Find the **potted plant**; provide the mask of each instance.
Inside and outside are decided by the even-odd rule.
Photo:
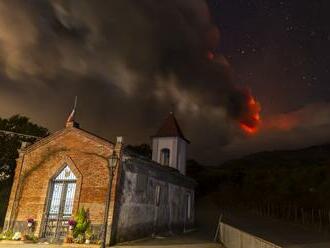
[[[37,237],[32,234],[27,234],[23,236],[25,244],[26,243],[37,243],[38,241],[38,237]]]
[[[85,238],[86,238],[85,242],[86,244],[90,244],[93,237],[93,233],[90,227],[86,230],[85,234]]]
[[[77,223],[75,220],[71,219],[68,221],[69,229],[69,230],[73,230]]]
[[[0,235],[2,236],[1,239],[6,240],[12,240],[12,239],[14,235],[14,234],[13,230],[9,229],[5,231]]]
[[[74,238],[74,243],[83,244],[85,241],[84,235],[82,234],[78,234],[76,238]]]
[[[12,240],[18,241],[22,239],[22,235],[21,232],[15,232],[12,238]]]
[[[28,228],[32,228],[34,224],[34,222],[35,222],[33,218],[28,218],[27,220],[27,224]]]
[[[90,227],[89,212],[90,211],[83,209],[85,208],[80,208],[77,212],[74,219],[76,222],[76,224],[73,230],[73,237],[76,238],[80,233],[83,237],[85,234],[86,230]]]

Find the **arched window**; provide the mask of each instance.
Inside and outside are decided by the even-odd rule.
[[[53,191],[51,203],[50,208],[50,213],[53,214],[57,214],[60,210],[61,203],[63,206],[62,210],[64,215],[66,215],[70,216],[72,213],[74,196],[76,187],[76,177],[69,167],[70,166],[66,166],[58,175],[54,180],[53,178]]]
[[[48,238],[53,237],[51,238],[62,239],[67,232],[68,221],[72,214],[73,208],[74,199],[76,188],[76,184],[77,178],[68,165],[66,165],[55,177],[51,182],[51,186],[48,201],[49,201],[48,210],[45,221],[46,223],[44,232],[44,236]]]
[[[165,148],[161,150],[160,158],[160,162],[162,165],[169,166],[170,160],[170,150],[166,148]]]

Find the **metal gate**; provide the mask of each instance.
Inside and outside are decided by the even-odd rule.
[[[66,236],[68,229],[68,220],[71,218],[72,214],[74,199],[76,187],[76,177],[69,167],[70,166],[66,166],[58,175],[57,177],[52,180],[48,202],[47,211],[45,215],[44,226],[44,231],[43,236],[52,242],[62,240]]]

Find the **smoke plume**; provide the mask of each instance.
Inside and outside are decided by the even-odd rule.
[[[165,1],[133,0],[108,1],[103,0],[13,0],[0,2],[0,72],[2,97],[15,96],[29,100],[30,112],[38,118],[48,119],[46,115],[52,109],[58,116],[57,109],[67,108],[59,99],[65,99],[65,104],[74,92],[89,100],[85,105],[86,122],[108,135],[109,125],[115,116],[120,123],[135,123],[134,128],[127,125],[120,131],[132,137],[132,141],[140,141],[142,136],[136,132],[141,127],[145,136],[150,135],[151,130],[157,128],[155,121],[174,105],[193,140],[202,143],[227,143],[227,136],[220,131],[230,128],[226,122],[227,118],[253,127],[257,124],[255,118],[256,106],[249,104],[251,97],[248,92],[235,86],[235,78],[227,60],[215,51],[219,44],[220,33],[217,27],[212,23],[206,2],[202,0],[169,0]],[[195,134],[202,126],[215,131],[214,140],[203,141],[203,134]],[[43,112],[39,104],[49,102],[48,111]],[[18,101],[7,107],[14,109]],[[115,124],[111,128],[115,134]],[[93,124],[92,119],[99,121]]]

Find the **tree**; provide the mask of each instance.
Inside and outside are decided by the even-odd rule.
[[[143,144],[135,146],[131,145],[129,145],[125,148],[141,156],[143,156],[151,159],[152,155],[152,150],[150,146],[151,145],[146,144]]]
[[[18,150],[21,146],[22,142],[34,143],[39,137],[44,137],[49,134],[47,129],[31,122],[28,117],[18,115],[14,115],[8,119],[4,119],[0,118],[0,182],[8,179],[12,179],[15,169],[16,165],[16,161],[15,161],[18,156]],[[24,135],[31,135],[29,136],[22,136]]]
[[[30,119],[24,116],[15,115],[7,119],[0,118],[0,227],[3,222],[4,217],[6,210],[16,165],[16,160],[18,156],[18,151],[21,147],[22,142],[33,143],[38,140],[38,137],[46,137],[49,133],[47,129],[31,122]],[[23,136],[28,135],[30,136]]]

